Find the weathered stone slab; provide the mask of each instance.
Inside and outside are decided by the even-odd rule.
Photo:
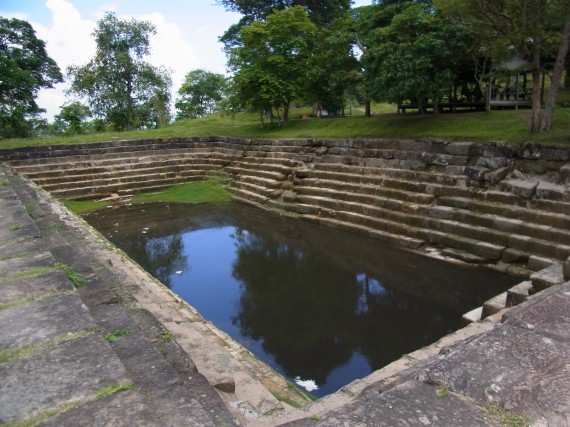
[[[567,425],[570,421],[570,389],[566,386],[570,381],[570,343],[558,341],[546,336],[541,335],[538,331],[521,327],[511,321],[498,326],[490,332],[476,338],[464,345],[457,347],[424,370],[420,378],[428,383],[446,387],[473,399],[481,405],[498,404],[515,413],[524,413],[533,420],[548,419],[554,425]]]
[[[507,292],[506,307],[511,307],[516,306],[522,303],[528,299],[532,288],[532,281],[524,281],[509,289]]]
[[[564,186],[542,181],[541,181],[536,189],[536,197],[543,199],[555,200],[564,201],[570,201],[570,191]]]
[[[4,277],[5,278],[9,277],[14,274],[41,267],[53,267],[55,262],[53,256],[48,252],[43,252],[41,253],[35,253],[27,256],[2,260],[0,260],[0,278]]]
[[[83,339],[66,343],[54,349],[40,353],[34,357],[0,365],[0,422],[26,418],[35,411],[48,409],[75,400],[85,399],[93,396],[104,387],[127,382],[128,378],[121,363],[113,354],[107,342],[101,336],[93,335]]]
[[[37,425],[43,427],[77,426],[86,425],[94,426],[96,425],[105,426],[121,427],[142,426],[157,426],[161,425],[154,415],[145,405],[140,395],[135,391],[122,391],[106,398],[94,401],[81,406],[53,417]]]
[[[78,295],[58,295],[53,297],[47,298],[18,307],[0,311],[0,349],[14,348],[32,344],[44,343],[57,337],[71,333],[84,331],[95,326],[88,310],[82,302]]]
[[[0,304],[12,302],[17,300],[28,299],[33,299],[46,294],[54,292],[72,291],[73,287],[62,270],[57,270],[45,274],[29,277],[9,280],[1,284],[3,292],[0,292]]]
[[[550,337],[558,341],[570,343],[570,330],[568,326],[570,323],[570,281],[559,288],[556,292],[551,292],[546,296],[542,298],[536,298],[538,301],[521,305],[514,308],[509,311],[504,315],[504,319],[517,326],[531,330],[546,337]]]
[[[497,425],[486,416],[481,408],[461,398],[446,392],[438,392],[438,388],[416,381],[408,381],[383,393],[379,393],[375,390],[366,391],[356,402],[325,416],[313,425],[330,427],[361,426],[392,427],[397,426],[405,427],[428,426],[447,426],[480,427]],[[293,423],[289,426],[297,425]]]
[[[569,257],[564,261],[563,266],[563,275],[565,280],[570,280],[570,257]]]
[[[535,195],[537,187],[539,183],[537,181],[523,180],[509,180],[501,182],[501,188],[505,191],[509,191],[516,195],[520,196],[527,199],[531,198]]]
[[[504,292],[488,300],[483,304],[483,308],[481,316],[482,319],[486,318],[498,312],[506,307],[507,293],[508,292]]]
[[[554,285],[560,284],[564,282],[562,263],[558,263],[532,274],[530,278],[536,291],[539,291]]]

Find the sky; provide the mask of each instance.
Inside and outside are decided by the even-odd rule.
[[[199,68],[218,73],[226,74],[226,59],[218,39],[229,26],[239,21],[241,15],[227,11],[214,0],[114,0],[103,1],[83,0],[0,0],[0,16],[7,18],[13,17],[28,21],[35,29],[37,37],[45,41],[48,55],[53,58],[64,74],[69,65],[83,65],[95,55],[95,43],[92,34],[98,20],[102,18],[106,11],[113,11],[119,19],[134,19],[151,21],[156,27],[157,33],[151,40],[151,54],[147,59],[152,65],[164,67],[172,71],[173,89],[173,100],[188,71]],[[37,101],[39,106],[47,110],[44,116],[51,122],[64,103],[73,100],[64,94],[68,84],[64,82],[51,89],[40,90]],[[371,4],[373,0],[355,0],[353,7]]]

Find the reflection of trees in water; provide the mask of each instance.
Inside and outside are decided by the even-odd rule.
[[[237,259],[233,267],[233,276],[242,282],[244,288],[240,300],[239,313],[232,320],[233,324],[240,328],[243,335],[256,339],[262,339],[265,352],[272,354],[289,375],[298,375],[311,378],[323,383],[329,372],[338,365],[348,361],[352,353],[352,346],[348,339],[351,313],[358,298],[358,288],[342,286],[352,276],[347,272],[330,266],[317,258],[273,241],[266,241],[254,234],[238,230],[235,235],[237,250]]]
[[[168,287],[170,287],[170,278],[176,271],[188,269],[188,264],[184,252],[184,246],[181,235],[171,235],[166,237],[146,239],[134,239],[129,246],[127,252],[146,270]]]
[[[314,256],[273,241],[267,241],[254,234],[239,229],[234,236],[237,249],[237,259],[233,266],[233,276],[242,283],[243,289],[238,314],[231,320],[244,335],[263,342],[264,351],[273,355],[288,375],[305,377],[323,383],[332,370],[348,361],[355,350],[366,356],[374,369],[382,366],[408,352],[433,341],[446,333],[449,329],[441,317],[425,302],[385,287],[380,281],[366,274],[354,274]]]

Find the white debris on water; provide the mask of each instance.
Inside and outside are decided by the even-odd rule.
[[[181,270],[177,271],[174,273],[178,275],[182,274],[182,271]]]
[[[318,386],[314,380],[302,380],[298,375],[295,379],[295,383],[299,386],[304,388],[308,391],[311,392],[317,390],[318,390]]]

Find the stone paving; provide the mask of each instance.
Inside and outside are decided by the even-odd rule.
[[[158,320],[135,304],[126,305],[98,265],[79,255],[78,246],[82,243],[65,237],[74,233],[61,225],[52,214],[34,201],[25,184],[10,174],[8,169],[0,169],[0,425],[86,426],[227,426],[248,424],[229,411],[220,395],[197,370],[194,363],[175,341],[170,339]],[[326,408],[326,398],[289,413],[289,417],[269,417],[253,420],[249,425],[326,426],[570,426],[570,264],[570,260],[549,270],[548,280],[538,273],[535,280],[548,287],[520,305],[494,317],[502,321],[495,326],[487,322],[482,331],[380,381],[374,382],[344,404]]]

